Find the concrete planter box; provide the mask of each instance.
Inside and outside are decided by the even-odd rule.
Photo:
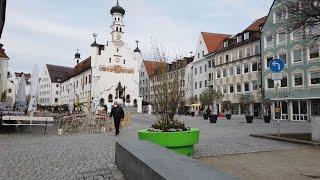
[[[193,128],[189,131],[175,132],[150,132],[146,129],[138,131],[139,140],[146,140],[167,148],[184,155],[191,156],[194,154],[194,145],[198,143],[199,141],[200,130],[198,129]]]

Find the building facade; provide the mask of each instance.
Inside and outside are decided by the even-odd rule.
[[[315,115],[320,115],[320,54],[319,41],[311,44],[307,39],[313,33],[319,34],[319,26],[307,27],[305,31],[301,29],[297,29],[290,33],[285,27],[279,26],[279,24],[287,21],[288,14],[284,5],[279,0],[275,0],[270,10],[267,21],[263,27],[261,41],[262,46],[261,50],[262,62],[262,87],[265,93],[266,98],[271,99],[273,103],[272,112],[273,118],[275,118],[274,113],[275,106],[279,106],[281,110],[281,120],[304,121],[309,121],[312,114]],[[276,58],[283,59],[286,65],[282,75],[282,80],[274,82],[272,79],[272,74],[269,69],[269,62]]]
[[[10,58],[6,54],[2,44],[0,44],[0,97],[8,92],[7,91],[7,86],[8,70],[8,62]]]
[[[136,107],[142,104],[142,99],[139,95],[139,68],[141,67],[142,59],[142,55],[137,42],[137,46],[133,51],[124,40],[125,29],[124,20],[125,10],[117,3],[110,11],[112,17],[111,34],[111,40],[104,43],[103,44],[97,43],[97,35],[94,33],[94,41],[91,45],[91,56],[83,60],[82,60],[78,51],[75,55],[74,62],[75,67],[70,72],[67,77],[63,78],[61,86],[61,95],[60,104],[63,105],[69,104],[72,108],[76,104],[88,107],[88,109],[93,108],[94,111],[103,106],[107,106],[110,112],[113,103],[116,102],[128,107]]]
[[[223,101],[228,101],[232,104],[231,113],[237,115],[248,113],[260,118],[262,114],[261,110],[262,108],[259,97],[261,80],[260,71],[261,73],[260,64],[260,29],[266,20],[266,16],[257,20],[243,31],[229,38],[226,38],[223,42],[220,49],[211,54],[207,55],[209,65],[214,66],[210,70],[209,75],[209,79],[213,79],[213,89],[220,92],[225,95]],[[251,98],[251,102],[249,106],[249,113],[246,108],[241,108],[240,101],[241,97]],[[221,103],[219,106],[221,111]]]
[[[167,64],[163,62],[151,61],[147,61],[145,59],[141,65],[140,70],[139,86],[140,92],[139,90],[140,97],[142,97],[145,102],[149,103],[151,102],[150,95],[150,78],[158,68],[160,68],[164,65],[166,65]]]
[[[61,94],[61,85],[64,79],[64,78],[68,76],[72,69],[73,68],[67,67],[54,65],[46,64],[43,72],[40,79],[39,84],[39,95],[38,101],[39,105],[46,106],[56,106],[60,105],[59,100],[60,102]]]
[[[206,55],[210,53],[214,52],[219,49],[220,44],[222,43],[225,38],[229,37],[229,35],[212,33],[202,32],[197,43],[197,47],[195,53],[194,60],[192,64],[192,68],[191,68],[193,72],[192,77],[192,94],[196,102],[200,102],[200,96],[205,89],[208,88],[209,84],[208,85],[209,80],[208,69],[208,62],[205,56]]]
[[[187,81],[190,76],[188,76],[187,71],[188,73],[191,64],[192,64],[194,57],[185,57],[182,59],[176,60],[171,63],[163,63],[157,68],[166,68],[166,74],[168,78],[168,82],[177,82],[179,85],[179,91],[181,92],[182,96],[183,103],[186,104],[188,103],[188,96],[190,91],[192,87]],[[154,71],[152,75],[150,77],[150,82],[149,80],[150,86],[150,98],[151,102],[154,102],[155,98],[155,96],[159,95],[159,90],[155,90],[155,88],[158,88],[159,84],[158,78],[159,76],[157,71]],[[170,86],[169,88],[168,92],[169,90],[170,92]],[[166,84],[167,83],[162,83],[162,84]],[[161,85],[161,81],[160,84]]]

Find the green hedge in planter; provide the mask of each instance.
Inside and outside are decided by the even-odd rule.
[[[194,144],[197,144],[199,141],[200,130],[195,128],[192,128],[192,129],[188,131],[174,132],[149,132],[148,129],[145,129],[138,131],[139,140],[146,140],[167,148],[184,155],[191,156],[194,154]]]

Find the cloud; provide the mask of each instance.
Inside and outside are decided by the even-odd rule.
[[[86,29],[76,28],[78,27],[73,27],[69,25],[52,21],[44,17],[32,16],[27,16],[24,14],[13,12],[12,11],[7,21],[8,22],[7,26],[12,26],[21,30],[22,31],[31,31],[37,33],[42,33],[48,36],[52,36],[56,38],[59,38],[67,40],[80,41],[87,40],[86,36],[90,35],[90,31]]]

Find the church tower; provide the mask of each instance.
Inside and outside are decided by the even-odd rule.
[[[77,50],[77,51],[74,58],[74,66],[78,65],[81,61],[81,56],[78,49]]]
[[[125,10],[119,4],[118,0],[116,6],[112,7],[110,11],[111,14],[113,19],[113,23],[111,27],[112,29],[111,36],[112,34],[112,41],[123,41],[124,31],[124,26],[125,26],[123,22],[123,17],[125,14]]]

